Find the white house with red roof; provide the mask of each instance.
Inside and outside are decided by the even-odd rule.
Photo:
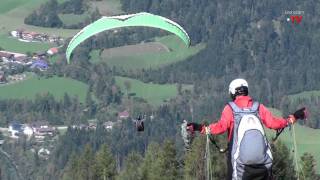
[[[126,110],[122,112],[119,112],[118,114],[118,118],[121,119],[125,119],[129,118],[130,115],[128,111]]]

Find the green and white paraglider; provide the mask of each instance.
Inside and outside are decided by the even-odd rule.
[[[109,30],[117,28],[128,27],[149,27],[162,29],[172,33],[179,37],[188,47],[190,44],[190,39],[187,33],[180,25],[175,22],[164,17],[144,12],[140,13],[134,14],[107,17],[103,17],[96,21],[90,24],[84,28],[73,37],[69,44],[67,48],[66,53],[67,62],[69,63],[71,55],[74,49],[81,43],[87,39],[103,31]]]

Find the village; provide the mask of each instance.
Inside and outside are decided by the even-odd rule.
[[[11,83],[9,82],[23,80],[25,75],[23,74],[19,74],[9,75],[5,72],[8,70],[15,70],[19,66],[29,67],[31,69],[37,69],[41,71],[46,71],[49,67],[49,58],[59,53],[59,47],[53,47],[45,51],[33,52],[25,54],[16,52],[1,50],[0,48],[0,84]],[[27,42],[46,42],[59,44],[63,44],[63,39],[59,37],[46,35],[47,34],[33,32],[29,32],[22,30],[17,30],[9,32],[12,38],[16,38],[20,41]]]
[[[67,130],[69,128],[90,131],[96,130],[97,126],[97,119],[88,120],[88,123],[75,124],[70,126],[58,126],[50,125],[49,122],[43,121],[38,121],[30,123],[25,123],[13,122],[9,123],[8,127],[0,127],[0,147],[6,141],[17,141],[23,137],[26,141],[32,141],[34,145],[30,151],[37,152],[39,157],[47,161],[50,156],[51,152],[54,147],[52,146],[52,142],[58,139],[60,135],[64,134]],[[130,118],[130,113],[126,110],[118,113],[116,122],[108,121],[103,123],[102,126],[108,131],[112,130],[113,127],[118,124],[121,124],[121,121],[126,120]]]

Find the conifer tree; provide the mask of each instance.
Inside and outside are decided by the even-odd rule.
[[[95,159],[95,167],[94,165],[95,171],[95,179],[99,179],[104,180],[114,179],[116,174],[116,164],[111,152],[107,145],[102,145],[100,149],[96,154]]]
[[[316,175],[316,169],[315,171],[316,163],[316,162],[313,156],[309,153],[304,153],[301,157],[301,168],[302,172],[300,172],[300,179],[313,180],[320,179],[320,177]]]
[[[117,178],[119,180],[140,180],[142,179],[141,170],[141,166],[143,158],[141,155],[135,152],[131,152],[126,159],[124,166],[124,169]]]

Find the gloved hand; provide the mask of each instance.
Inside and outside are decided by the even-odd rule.
[[[190,122],[192,123],[188,123],[187,126],[187,130],[192,132],[196,131],[200,131],[199,132],[203,130],[201,129],[205,126],[204,125],[196,123]]]
[[[294,112],[293,117],[294,115],[295,119],[306,119],[307,117],[307,113],[308,115],[306,108],[304,107]]]
[[[288,123],[293,124],[299,119],[306,119],[308,114],[306,108],[304,107],[296,111],[291,115],[290,114],[287,120],[288,120]]]
[[[290,124],[294,124],[296,121],[297,119],[293,116],[295,115],[289,115],[288,120],[287,118],[288,124],[289,125]]]

